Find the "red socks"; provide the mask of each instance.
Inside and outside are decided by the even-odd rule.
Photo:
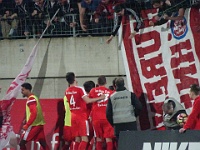
[[[109,150],[113,150],[113,142],[108,142],[106,143],[107,147],[106,149]]]
[[[73,149],[71,150],[78,150],[79,148],[80,142],[74,142],[73,145]]]
[[[81,141],[80,146],[79,144],[78,150],[86,150],[87,149],[87,145],[88,143],[89,142]]]
[[[97,141],[96,144],[96,150],[102,150],[102,142],[101,141]]]

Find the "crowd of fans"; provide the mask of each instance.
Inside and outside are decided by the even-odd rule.
[[[91,34],[96,35],[100,35],[111,34],[114,22],[114,6],[117,4],[124,3],[125,0],[67,0],[0,0],[0,16],[1,24],[0,29],[2,38],[27,37],[33,35],[39,36],[43,32],[47,25],[50,25],[47,31],[45,35],[71,35],[85,35]],[[51,24],[49,24],[50,20],[54,15],[56,14]]]
[[[139,0],[75,0],[0,0],[0,22],[1,20],[0,29],[0,37],[2,38],[25,37],[29,37],[33,35],[40,36],[46,27],[49,26],[45,34],[46,35],[54,36],[59,35],[69,36],[88,35],[111,35],[114,25],[116,13],[114,13],[116,5],[125,4],[136,7],[137,2],[137,8],[132,8],[133,10],[137,9],[141,10],[154,8],[152,1],[148,0],[143,1]],[[55,15],[55,18],[50,23],[50,19]],[[193,2],[194,0],[182,0],[184,1]],[[172,7],[171,2],[168,7]],[[195,0],[196,1],[200,0]]]

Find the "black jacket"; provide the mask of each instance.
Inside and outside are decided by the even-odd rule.
[[[142,10],[138,9],[141,6],[138,6],[134,5],[136,6],[130,5],[125,5],[124,12],[124,16],[126,17],[130,15],[134,17],[136,21],[136,28],[133,29],[137,32],[138,32],[142,25],[142,22],[140,18],[140,11]],[[117,34],[118,30],[120,27],[123,16],[116,16],[114,19],[115,24],[114,25],[113,31],[112,31],[111,35],[115,36]]]
[[[165,19],[164,20],[163,15],[166,14],[169,16],[173,16],[173,13],[177,13],[178,12],[180,8],[182,8],[186,9],[188,6],[187,1],[183,0],[184,1],[179,1],[175,0],[173,1],[169,1],[171,2],[171,6],[168,6],[165,2],[162,7],[163,8],[159,8],[158,15],[160,18],[161,19],[156,22],[155,23],[154,25],[156,26],[164,24],[169,21]]]

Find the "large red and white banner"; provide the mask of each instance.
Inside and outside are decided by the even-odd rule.
[[[140,124],[141,130],[152,129],[161,129],[163,126],[163,121],[162,114],[163,116],[162,105],[164,100],[168,97],[173,97],[179,101],[186,109],[189,113],[191,109],[193,101],[189,97],[189,89],[190,85],[195,83],[199,84],[200,78],[200,66],[199,62],[200,58],[200,10],[196,8],[192,8],[186,10],[184,19],[179,21],[170,21],[164,25],[153,27],[149,27],[149,21],[155,19],[151,16],[157,15],[157,10],[144,10],[141,17],[149,19],[144,19],[145,28],[140,30],[140,31],[132,40],[128,39],[131,32],[131,26],[133,26],[128,19],[125,18],[122,23],[122,42],[121,46],[124,63],[127,76],[129,89],[134,91],[144,106],[140,118]]]

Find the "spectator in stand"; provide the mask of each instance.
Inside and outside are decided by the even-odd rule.
[[[88,116],[87,103],[91,103],[96,101],[101,100],[105,98],[105,95],[102,95],[96,98],[91,99],[91,98],[88,97],[85,91],[82,87],[77,86],[77,82],[75,76],[76,75],[72,72],[68,72],[66,76],[66,79],[69,85],[69,88],[66,89],[65,95],[67,99],[70,106],[71,116],[71,126],[69,130],[68,131],[72,132],[72,137],[75,137],[74,149],[79,150],[85,150],[88,144],[89,129],[88,124]]]
[[[185,132],[187,130],[200,130],[200,117],[199,119],[200,113],[200,87],[196,84],[192,84],[190,87],[189,95],[191,99],[195,100],[194,101],[192,110],[184,126],[178,131],[181,133]]]
[[[104,138],[106,141],[106,149],[109,150],[113,150],[113,143],[112,139],[114,136],[114,132],[113,128],[109,123],[106,118],[106,108],[108,100],[108,99],[112,93],[112,91],[107,88],[106,87],[106,77],[102,75],[98,77],[98,87],[94,88],[90,91],[89,96],[90,98],[94,98],[98,97],[103,94],[105,94],[105,99],[93,103],[92,108],[92,122],[97,141],[96,145],[96,149],[98,150],[102,150],[103,142]]]
[[[2,18],[4,15],[5,9],[6,7],[4,3],[3,4],[3,0],[0,0],[0,20],[2,20]],[[0,37],[1,39],[3,35],[2,34],[2,28],[0,24]]]
[[[193,6],[197,8],[200,8],[200,0],[193,0],[191,1],[190,2],[190,6]]]
[[[58,2],[60,10],[59,11],[58,15],[58,19],[60,23],[60,28],[68,31],[69,32],[70,32],[70,28],[73,28],[79,25],[76,23],[78,22],[77,17],[78,16],[74,15],[78,13],[78,9],[79,8],[73,7],[78,5],[71,5],[74,3],[71,1],[63,0],[59,0]]]
[[[56,0],[50,0],[46,2],[48,3],[47,4],[46,9],[48,10],[46,10],[48,14],[50,19],[51,19],[59,8],[58,1]],[[57,17],[56,18],[55,16],[54,21],[57,21]]]
[[[70,5],[71,12],[73,12],[75,14],[79,14],[79,8],[78,4],[82,1],[80,0],[68,0]]]
[[[140,101],[138,99],[135,94],[127,90],[126,89],[124,86],[124,80],[123,78],[120,78],[116,79],[116,92],[113,93],[108,100],[106,112],[106,116],[109,122],[112,126],[114,126],[115,135],[118,140],[120,131],[133,131],[137,130],[137,126],[136,119],[142,109],[142,105]]]
[[[76,0],[76,2],[78,7],[79,13],[81,9],[81,1],[83,0]]]
[[[33,21],[35,29],[36,35],[40,35],[43,31],[45,26],[45,22],[47,22],[48,16],[47,17],[47,12],[45,11],[46,9],[46,2],[43,0],[35,0],[34,9],[32,13]]]
[[[82,0],[81,4],[81,8],[79,14],[80,12],[80,25],[82,30],[86,32],[89,28],[92,28],[87,26],[89,26],[93,23],[92,22],[93,15],[100,2],[100,0]],[[83,17],[86,15],[86,18]],[[93,27],[92,27],[93,29],[95,28]],[[87,14],[86,12],[87,10]]]
[[[131,4],[131,5],[127,3],[125,4],[119,4],[115,6],[114,10],[116,14],[115,23],[117,24],[115,24],[112,32],[110,37],[106,41],[108,45],[111,41],[112,41],[113,37],[117,34],[118,30],[120,27],[122,19],[123,16],[128,17],[129,17],[130,14],[136,21],[136,26],[129,37],[130,39],[134,37],[136,33],[137,32],[138,32],[141,27],[142,23],[141,18],[140,20],[140,15],[141,9],[139,8],[141,8],[139,3],[135,1],[135,2]]]
[[[124,0],[101,0],[101,1],[96,10],[94,14],[95,22],[95,23],[99,23],[99,19],[102,27],[102,24],[104,28],[108,28],[108,29],[112,27],[114,22],[113,20],[114,18],[114,6],[118,4],[124,3],[126,1]],[[109,32],[109,30],[108,30],[104,32]],[[105,19],[106,17],[106,21]]]
[[[176,100],[173,98],[169,98],[165,100],[163,106],[164,115],[163,118],[163,122],[167,130],[177,130],[181,128],[180,124],[177,123],[177,117],[178,115],[183,113],[183,114],[187,115],[185,108]]]
[[[14,14],[9,18],[14,19],[16,17],[18,17],[19,21],[18,29],[19,35],[23,35],[28,36],[31,34],[32,34],[32,18],[31,13],[33,12],[34,4],[33,2],[27,2],[23,0],[15,0],[15,5]]]
[[[52,18],[55,14],[59,8],[60,8],[57,0],[48,0],[46,5],[46,11],[48,15],[49,20],[47,24],[49,24],[50,19],[52,19]],[[59,23],[58,16],[58,15],[57,13],[54,19],[53,19],[50,27],[48,28],[47,33],[49,34],[53,34],[54,30],[55,30]]]
[[[14,3],[12,1],[0,0],[0,12],[1,26],[1,30],[3,38],[6,38],[16,35],[16,31],[18,22],[16,19],[16,18],[11,19],[12,13],[13,15]]]
[[[96,10],[94,14],[96,24],[97,23],[99,22],[99,19],[102,14],[103,13],[105,12],[108,19],[112,19],[114,18],[113,14],[114,16],[114,6],[118,4],[124,3],[126,1],[122,0],[101,0],[101,1]]]
[[[155,18],[156,22],[151,21],[150,20],[149,25],[154,26],[156,26],[164,24],[170,20],[182,20],[184,17],[185,10],[188,6],[187,2],[185,1],[175,1],[177,0],[172,1],[166,0],[167,1],[159,0],[153,0],[152,3],[152,4],[154,8],[158,8],[159,9],[158,14]],[[174,16],[174,15],[177,11],[178,12],[178,16]]]

